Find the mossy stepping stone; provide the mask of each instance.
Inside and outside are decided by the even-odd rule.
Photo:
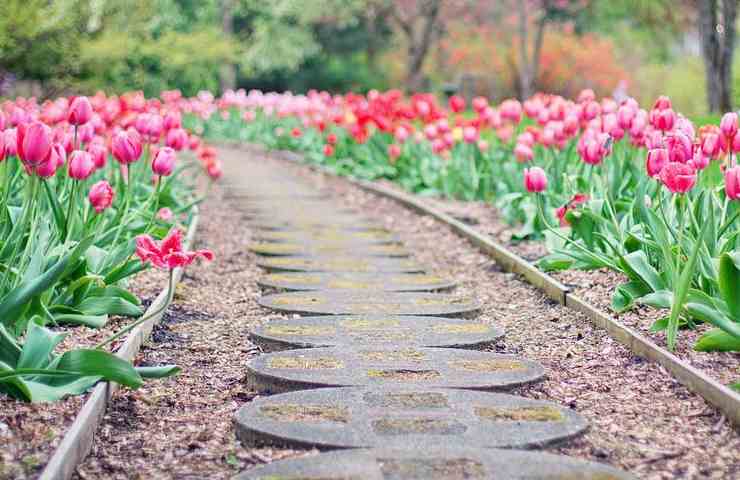
[[[272,256],[310,256],[336,254],[344,255],[361,256],[394,257],[398,258],[409,257],[409,252],[399,245],[390,244],[384,245],[368,245],[345,243],[321,243],[319,242],[310,244],[290,243],[264,242],[257,242],[249,245],[249,250],[259,255]]]
[[[423,267],[417,263],[408,259],[374,258],[370,257],[364,258],[349,256],[317,256],[315,257],[265,257],[258,259],[257,266],[273,271],[323,272],[351,272],[374,273],[419,273],[424,271]]]
[[[392,315],[423,315],[449,316],[472,315],[479,311],[481,304],[469,298],[452,295],[430,293],[366,291],[350,291],[328,290],[319,291],[280,293],[261,297],[258,302],[261,306],[288,313],[336,315],[344,314],[357,315],[385,314]]]
[[[241,408],[236,415],[236,434],[245,445],[272,444],[303,448],[335,449],[340,448],[424,448],[442,445],[473,445],[486,448],[539,448],[575,437],[587,429],[587,420],[571,410],[555,403],[504,394],[447,389],[403,388],[370,388],[324,389],[294,392],[257,399]]]
[[[420,448],[409,447],[397,449],[388,448],[339,450],[298,458],[283,460],[251,469],[237,476],[234,480],[637,480],[632,475],[602,464],[547,453],[454,446],[445,447],[444,441],[442,445]]]
[[[383,231],[352,231],[327,228],[307,231],[272,230],[255,232],[254,238],[259,241],[294,243],[315,243],[319,242],[334,243],[344,242],[356,244],[389,244],[400,243],[400,239],[396,236],[390,233]]]
[[[353,315],[341,316],[322,316],[281,319],[273,319],[253,329],[249,334],[250,340],[268,350],[275,350],[337,346],[366,347],[370,346],[391,347],[397,346],[416,347],[481,348],[492,344],[504,336],[502,331],[492,326],[474,321],[453,318],[413,316],[361,316]]]
[[[311,272],[282,272],[265,275],[257,282],[262,287],[293,291],[328,290],[375,290],[405,292],[420,291],[439,291],[452,289],[456,283],[433,275],[424,274],[382,273],[355,273],[337,272],[333,273]]]
[[[488,390],[502,390],[538,381],[544,377],[544,368],[536,362],[511,356],[468,350],[444,348],[388,347],[369,346],[361,348],[334,347],[292,350],[265,354],[250,360],[247,364],[247,381],[257,391],[275,393],[301,389],[350,386],[367,386],[384,387],[404,385],[411,385],[423,388],[458,388]]]

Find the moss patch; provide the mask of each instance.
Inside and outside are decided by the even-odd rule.
[[[367,361],[380,362],[394,362],[405,361],[418,362],[423,361],[426,357],[423,352],[413,349],[408,349],[404,350],[362,351],[358,353],[360,357]]]
[[[325,422],[348,423],[350,416],[349,411],[345,408],[333,406],[319,405],[279,404],[281,405],[268,405],[260,407],[260,412],[264,415],[272,419],[285,422],[299,422],[312,423]]]
[[[368,392],[363,397],[364,401],[371,407],[389,407],[402,409],[425,408],[449,408],[447,396],[442,393],[434,392],[404,393],[388,393]]]
[[[380,330],[399,326],[400,322],[398,320],[388,319],[383,319],[373,320],[360,317],[354,319],[341,321],[340,325],[348,330],[365,331]]]
[[[522,363],[515,360],[457,360],[449,362],[450,366],[455,369],[476,372],[516,371],[526,370],[526,366]]]
[[[274,326],[269,326],[265,328],[265,332],[270,335],[281,336],[312,336],[333,335],[337,332],[333,326],[303,325],[292,326],[290,325],[276,325]]]
[[[496,478],[487,476],[484,466],[475,460],[465,458],[445,459],[388,459],[378,458],[377,461],[383,476],[383,480],[481,480],[487,478]]]
[[[368,377],[372,378],[396,381],[418,382],[429,381],[441,378],[441,374],[435,370],[420,370],[398,369],[389,369],[385,370],[377,369],[371,369],[367,371]]]
[[[467,430],[466,426],[456,420],[452,419],[426,418],[421,417],[419,418],[386,418],[375,420],[371,423],[374,432],[380,435],[430,434],[433,435],[458,435],[463,433]]]
[[[475,407],[474,411],[477,416],[485,419],[497,421],[518,421],[549,422],[562,421],[564,418],[562,412],[554,407],[546,406],[538,407],[524,407],[512,408],[504,407],[500,408],[494,407]]]
[[[332,289],[360,290],[365,290],[374,288],[379,285],[376,283],[362,282],[346,280],[330,280],[327,284],[327,288]]]
[[[274,357],[269,360],[269,367],[277,369],[294,369],[307,370],[330,369],[341,369],[345,367],[341,360],[331,357],[304,358],[290,356],[292,357]]]
[[[325,303],[325,300],[319,297],[307,295],[303,296],[292,296],[285,296],[276,298],[272,300],[275,304],[280,305],[320,305]]]
[[[427,275],[406,275],[404,276],[398,276],[393,278],[394,281],[402,285],[427,285],[440,283],[444,281],[439,277]]]
[[[437,333],[463,334],[468,333],[486,333],[490,331],[490,327],[488,325],[475,323],[468,323],[464,324],[439,324],[433,326],[433,330]]]
[[[321,283],[321,279],[307,275],[295,274],[291,275],[285,274],[271,274],[265,279],[277,282],[294,283],[299,283],[315,285]]]

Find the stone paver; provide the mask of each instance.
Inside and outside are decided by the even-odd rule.
[[[265,275],[258,281],[260,286],[281,290],[294,291],[327,290],[367,290],[403,292],[446,291],[454,288],[455,283],[437,276],[425,274],[381,273],[338,272],[334,273],[318,272],[282,272]]]
[[[541,365],[532,361],[511,356],[470,350],[443,348],[418,348],[399,345],[395,347],[337,347],[291,350],[264,354],[247,362],[247,382],[258,391],[276,393],[301,389],[349,386],[382,386],[413,385],[428,388],[457,388],[487,390],[502,390],[542,380],[545,372]]]
[[[270,271],[326,272],[351,272],[374,273],[419,273],[424,271],[424,267],[409,259],[386,259],[369,257],[365,258],[360,258],[352,256],[327,256],[317,257],[266,257],[258,259],[257,265]]]
[[[462,447],[442,444],[422,449],[358,449],[334,451],[295,459],[284,460],[253,469],[238,476],[234,480],[566,480],[636,480],[635,477],[601,464],[576,460],[568,457],[537,452],[529,452],[510,450],[482,449],[471,446]]]
[[[259,255],[270,256],[323,256],[331,254],[350,255],[361,257],[379,257],[402,258],[410,256],[409,252],[399,245],[390,244],[384,245],[372,245],[341,242],[318,242],[301,244],[297,243],[256,242],[249,245],[249,250]]]
[[[398,346],[413,347],[482,348],[491,345],[504,336],[503,332],[487,324],[455,318],[411,316],[341,316],[328,315],[324,316],[274,319],[250,331],[250,339],[267,350],[273,350],[335,346],[343,346],[347,348],[388,347]]]
[[[253,238],[257,241],[282,242],[289,243],[306,243],[308,244],[320,242],[332,243],[341,242],[349,242],[359,244],[391,244],[400,243],[400,239],[396,236],[384,231],[351,231],[328,228],[296,231],[282,230],[260,231],[254,233]]]

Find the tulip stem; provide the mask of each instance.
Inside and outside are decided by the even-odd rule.
[[[147,321],[161,314],[168,308],[174,292],[174,274],[175,270],[171,269],[169,272],[168,288],[167,293],[167,298],[163,305],[155,311],[143,316],[134,322],[130,324],[101,342],[93,347],[98,350],[111,343],[135,328]]]
[[[68,202],[67,210],[66,225],[65,229],[64,236],[65,241],[69,240],[70,235],[71,231],[72,221],[72,210],[74,198],[76,197],[77,186],[78,182],[73,179],[72,182],[72,187],[70,191]]]

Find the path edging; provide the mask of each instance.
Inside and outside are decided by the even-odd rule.
[[[38,478],[38,480],[67,480],[71,478],[77,467],[91,451],[96,431],[102,420],[108,404],[113,395],[119,388],[118,384],[111,382],[101,382],[95,386],[77,414],[73,423],[68,429]],[[173,295],[168,295],[168,289],[164,288],[156,297],[143,315],[147,315],[159,309],[162,311],[130,332],[121,346],[116,352],[116,356],[129,361],[134,360],[144,342],[148,339],[154,326],[159,323],[166,312],[166,307],[171,303]],[[199,220],[198,206],[193,209],[193,214],[184,243],[184,248],[189,249],[193,243]],[[180,281],[183,271],[180,267],[174,271],[174,286]]]
[[[734,425],[740,426],[740,394],[687,363],[641,334],[617,322],[609,315],[574,294],[565,286],[487,235],[483,234],[414,196],[350,176],[340,176],[326,167],[305,162],[300,154],[289,151],[272,151],[276,156],[292,163],[298,163],[324,174],[342,178],[370,193],[393,200],[408,208],[432,217],[448,225],[456,233],[469,241],[500,264],[505,270],[522,275],[528,282],[545,293],[550,298],[569,308],[582,314],[594,325],[605,330],[610,337],[627,348],[634,354],[654,362],[666,369],[680,383],[690,390],[699,395],[716,408]],[[259,145],[251,144],[247,147],[255,147],[265,152],[270,151]],[[237,148],[245,146],[237,143]]]

